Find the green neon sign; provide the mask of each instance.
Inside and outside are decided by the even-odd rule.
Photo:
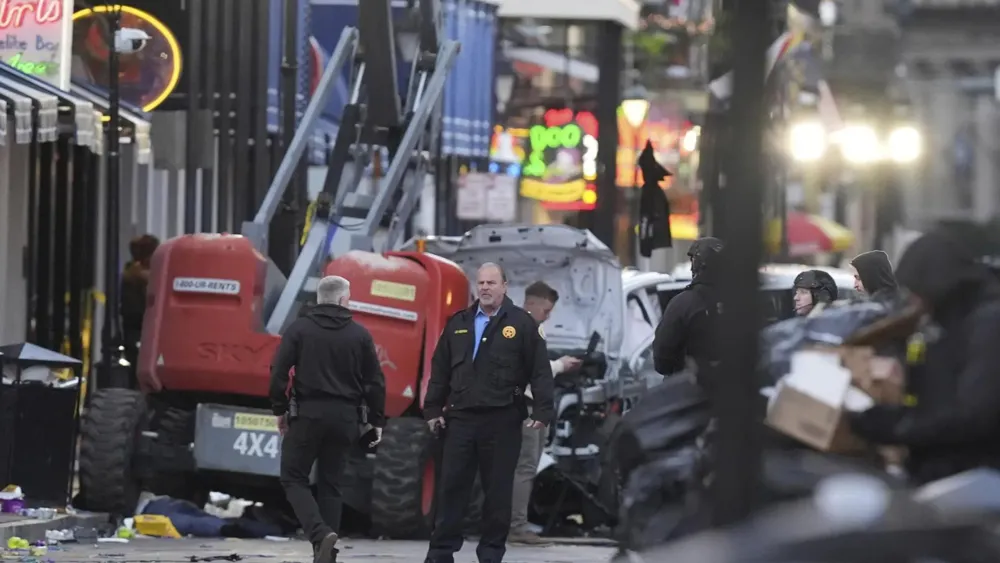
[[[46,76],[55,72],[59,64],[52,62],[38,62],[24,61],[23,58],[24,53],[18,53],[7,60],[7,64],[26,74],[40,76]]]
[[[580,126],[574,122],[561,126],[534,125],[529,131],[530,149],[526,157],[526,162],[522,169],[522,175],[532,177],[545,178],[547,169],[552,162],[553,152],[557,149],[574,149],[580,147],[583,139],[583,132]]]

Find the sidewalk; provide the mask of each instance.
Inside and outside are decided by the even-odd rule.
[[[45,539],[45,531],[50,530],[57,530],[79,528],[94,528],[105,525],[108,520],[108,515],[100,513],[80,513],[76,514],[60,514],[51,519],[45,520],[33,519],[13,514],[0,514],[0,541],[5,547],[7,539],[16,536],[32,542]]]

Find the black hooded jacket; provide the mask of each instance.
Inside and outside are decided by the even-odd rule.
[[[887,254],[880,250],[874,250],[857,255],[850,263],[855,268],[866,293],[873,299],[886,300],[894,299],[898,293],[897,281],[893,273],[891,264]]]
[[[685,290],[670,300],[656,330],[653,346],[654,366],[657,372],[668,376],[685,368],[685,360],[690,356],[700,368],[717,359],[718,353],[716,343],[715,328],[722,303],[718,295],[719,259],[723,244],[718,239],[706,238],[694,242],[689,254],[692,258],[693,281]]]
[[[940,336],[927,344],[923,364],[908,373],[908,384],[917,404],[913,407],[878,406],[853,418],[852,426],[859,435],[876,443],[897,444],[910,447],[910,474],[917,482],[927,482],[981,466],[1000,468],[1000,347],[1000,282],[963,247],[944,233],[938,231],[927,234],[913,243],[900,261],[896,274],[899,283],[924,301],[940,330]]]
[[[353,320],[350,310],[338,305],[326,304],[316,306],[290,324],[284,333],[271,365],[270,400],[274,414],[279,416],[287,412],[289,400],[287,393],[290,369],[294,368],[293,389],[299,405],[300,417],[321,417],[332,408],[368,406],[368,423],[381,428],[385,421],[385,381],[372,337],[368,330]]]

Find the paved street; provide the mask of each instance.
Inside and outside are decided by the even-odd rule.
[[[20,561],[25,563],[60,562],[74,562],[183,563],[194,561],[226,561],[225,557],[235,553],[240,557],[238,561],[252,563],[311,562],[311,549],[305,542],[297,541],[278,542],[262,540],[212,540],[184,539],[180,540],[136,539],[127,544],[104,543],[95,545],[68,544],[51,549],[44,556],[21,558],[10,552],[5,552],[2,561]],[[419,563],[425,554],[426,542],[358,540],[345,539],[340,546],[341,551],[338,561],[343,562],[355,561],[368,563],[395,562]],[[546,547],[511,547],[505,558],[505,563],[607,563],[613,551],[610,547],[554,545]],[[467,544],[461,555],[456,558],[456,563],[476,563],[475,544]]]

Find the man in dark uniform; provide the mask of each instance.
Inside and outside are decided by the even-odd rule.
[[[327,276],[319,281],[316,292],[317,305],[293,322],[285,331],[272,362],[269,397],[282,435],[280,481],[297,518],[314,547],[314,563],[333,563],[338,552],[335,546],[341,519],[342,495],[339,488],[351,448],[360,437],[361,407],[368,407],[368,421],[374,428],[373,446],[379,442],[384,424],[385,383],[372,336],[367,329],[354,321],[347,305],[350,299],[350,283],[340,276]],[[309,478],[314,463],[318,464],[318,502],[313,498]],[[290,372],[294,367],[295,373],[289,394]]]
[[[462,548],[464,511],[469,504],[477,467],[485,496],[481,534],[477,552],[480,563],[501,563],[505,552],[511,517],[514,474],[520,452],[522,424],[539,430],[549,424],[554,414],[553,399],[554,384],[542,330],[529,314],[506,297],[507,278],[500,266],[487,262],[477,272],[478,300],[471,307],[452,316],[446,325],[432,360],[432,372],[424,403],[424,415],[432,431],[444,431],[443,456],[435,522],[425,563],[454,563],[454,554]],[[532,418],[527,420],[527,407],[524,391],[529,384],[533,393]]]
[[[717,289],[719,270],[719,257],[723,249],[723,242],[717,238],[706,237],[693,242],[688,254],[691,260],[692,282],[686,289],[670,300],[656,329],[653,346],[654,366],[657,372],[664,375],[671,375],[684,369],[687,357],[693,359],[699,368],[699,380],[707,371],[707,366],[717,359],[718,349],[716,343],[715,324],[721,310],[721,302]]]

